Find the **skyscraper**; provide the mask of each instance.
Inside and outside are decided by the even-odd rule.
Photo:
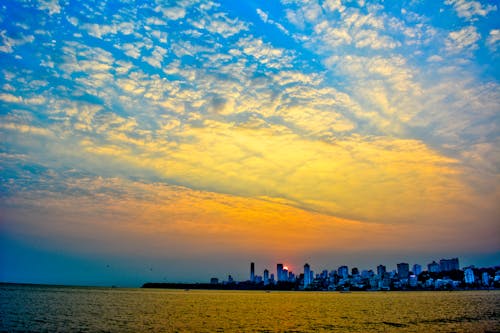
[[[254,262],[251,262],[250,267],[250,281],[253,282],[255,281],[255,271]]]
[[[265,269],[263,274],[264,284],[264,285],[268,285],[269,283],[269,271],[266,269]]]
[[[310,266],[307,262],[304,266],[304,288],[306,288],[311,282],[311,275]]]
[[[345,266],[340,266],[338,269],[338,275],[343,279],[347,279],[348,277],[348,266],[343,265]]]
[[[418,264],[414,264],[413,269],[413,271],[414,275],[419,276],[422,271],[422,266]]]
[[[279,263],[277,265],[277,274],[276,278],[278,282],[281,281],[283,281],[283,264]]]
[[[453,258],[451,259],[441,259],[439,263],[441,272],[445,272],[455,270],[459,270],[459,263],[458,258]]]
[[[397,268],[399,279],[408,279],[409,275],[409,264],[407,263],[399,263],[398,265],[397,263]]]
[[[378,265],[377,268],[377,275],[382,278],[383,278],[383,276],[386,271],[386,266],[382,265]]]
[[[440,265],[434,261],[433,262],[428,264],[428,272],[435,273],[439,273],[440,271]]]

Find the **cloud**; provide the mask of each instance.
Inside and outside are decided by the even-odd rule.
[[[500,45],[500,29],[492,29],[489,33],[488,37],[486,41],[486,45],[489,47],[492,52],[496,52],[498,49]]]
[[[262,255],[272,253],[276,256],[292,257],[306,252],[343,251],[355,244],[358,250],[399,249],[407,244],[409,236],[443,243],[442,247],[451,251],[457,249],[457,241],[469,239],[471,234],[460,233],[457,229],[446,230],[441,223],[424,225],[414,224],[390,225],[378,223],[363,223],[359,221],[339,218],[291,207],[289,202],[269,197],[249,198],[206,191],[199,191],[180,186],[82,174],[69,170],[61,172],[50,169],[44,169],[39,172],[38,181],[43,188],[33,192],[28,188],[17,188],[8,201],[2,201],[4,216],[11,223],[5,227],[9,232],[36,239],[46,247],[57,239],[58,244],[72,253],[94,253],[99,255],[156,256],[163,258],[184,258],[199,257],[199,248],[209,255],[222,255],[229,248],[241,254]],[[473,235],[484,234],[483,242],[490,246],[495,237],[475,231]],[[15,214],[15,207],[23,207],[24,214]],[[477,251],[477,247],[470,245],[467,249]],[[451,235],[455,243],[446,240]],[[330,241],[334,238],[338,240],[333,245]],[[194,240],[197,245],[195,251],[192,245]]]
[[[341,13],[345,10],[345,6],[342,5],[342,1],[340,0],[325,0],[322,7],[329,11],[337,11]]]
[[[248,26],[244,23],[237,19],[230,19],[226,13],[216,13],[210,16],[203,17],[199,20],[188,20],[192,25],[198,29],[207,31],[213,33],[219,34],[226,38],[230,37],[244,31],[248,30]]]
[[[497,10],[497,6],[488,4],[484,6],[478,1],[464,0],[446,0],[445,4],[453,6],[458,16],[466,19],[467,20],[475,20],[478,15],[482,17],[486,16],[491,12]]]
[[[488,246],[497,244],[490,230],[496,230],[498,187],[498,84],[491,79],[492,64],[477,63],[481,34],[491,51],[479,54],[487,60],[498,47],[498,29],[461,25],[453,31],[432,26],[434,19],[411,11],[419,6],[408,5],[403,15],[379,5],[337,1],[282,1],[284,7],[248,16],[282,30],[266,35],[266,25],[253,23],[237,11],[225,12],[223,5],[205,2],[189,7],[194,2],[178,2],[175,8],[121,8],[102,24],[103,7],[84,4],[59,25],[40,25],[50,18],[47,11],[25,11],[30,23],[13,29],[8,25],[0,32],[6,63],[0,74],[3,80],[0,101],[6,110],[0,126],[3,141],[0,166],[10,180],[2,183],[10,218],[19,222],[19,232],[42,234],[44,226],[58,235],[79,238],[82,244],[97,237],[105,252],[106,233],[93,234],[100,222],[111,236],[117,231],[131,241],[140,234],[141,246],[153,241],[155,248],[167,243],[170,251],[189,252],[193,239],[203,238],[204,246],[223,251],[226,246],[253,251],[256,244],[279,251],[288,238],[286,251],[305,250],[314,242],[316,250],[338,249],[355,242],[367,247],[402,246],[397,234],[451,244],[456,240],[481,249],[476,240],[488,238]],[[42,54],[41,64],[19,59],[28,54]],[[344,239],[336,248],[327,241],[337,237]],[[16,207],[25,207],[29,216],[16,214]],[[29,219],[43,216],[39,229]],[[282,14],[286,29],[272,18]],[[474,228],[479,219],[483,229]]]
[[[6,30],[2,30],[1,32],[0,30],[0,36],[2,40],[2,45],[0,45],[0,52],[7,53],[13,53],[16,47],[19,46],[30,43],[32,43],[35,39],[33,35],[29,35],[27,36],[23,35],[22,34],[20,38],[13,38],[8,35]]]
[[[258,8],[257,7],[256,11],[261,20],[265,23],[267,23],[273,25],[286,35],[289,35],[289,31],[281,24],[269,18],[269,15],[265,12]]]
[[[59,0],[39,0],[39,9],[42,10],[47,10],[49,13],[49,15],[58,14],[61,12],[61,7],[59,3]]]
[[[481,37],[474,26],[470,26],[460,29],[462,30],[454,31],[450,32],[447,39],[445,41],[445,48],[447,52],[454,55],[459,54],[462,56],[466,55],[471,56],[472,52],[478,49],[477,42]]]
[[[170,7],[166,8],[161,6],[155,7],[155,11],[158,12],[162,13],[165,18],[169,20],[178,20],[184,18],[186,15],[186,9],[182,7]]]

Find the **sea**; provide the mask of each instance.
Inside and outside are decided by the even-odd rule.
[[[187,290],[99,288],[0,284],[0,332],[500,332],[500,291],[406,292],[311,292]]]

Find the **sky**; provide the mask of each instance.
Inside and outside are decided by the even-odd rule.
[[[138,286],[145,282],[208,282],[210,277],[248,279],[250,261],[256,262],[256,272],[275,271],[278,261],[300,274],[306,261],[317,271],[345,265],[371,269],[382,263],[393,269],[400,262],[425,264],[441,258],[459,257],[461,265],[500,266],[500,4],[496,1],[456,0],[421,1],[415,0],[387,1],[352,0],[210,1],[206,0],[146,1],[5,0],[0,7],[0,281],[42,283]]]

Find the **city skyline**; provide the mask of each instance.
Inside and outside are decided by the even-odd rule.
[[[227,278],[211,277],[209,282],[200,281],[193,283],[188,283],[169,281],[144,283],[141,288],[191,289],[256,290],[323,291],[338,291],[345,292],[354,291],[433,290],[496,289],[500,288],[500,265],[493,267],[460,266],[459,258],[441,258],[438,263],[434,260],[426,265],[426,269],[422,270],[422,265],[415,263],[412,270],[407,262],[396,263],[397,270],[388,270],[386,265],[378,264],[376,270],[341,265],[337,268],[321,268],[315,272],[307,262],[303,266],[303,271],[294,272],[288,266],[277,262],[275,274],[266,268],[262,271],[262,275],[256,274],[254,262],[250,262],[249,276],[244,280],[235,279],[232,274],[228,274]]]
[[[500,5],[486,0],[393,1],[357,0],[206,1],[202,0],[146,1],[139,5],[133,1],[9,0],[0,7],[0,281],[71,284],[138,285],[145,281],[207,281],[213,274],[222,276],[246,258],[272,269],[274,263],[288,264],[292,270],[306,262],[317,268],[333,262],[375,268],[380,262],[417,263],[458,256],[465,265],[495,266],[500,258],[500,84]],[[248,275],[247,268],[234,271],[235,279]]]

